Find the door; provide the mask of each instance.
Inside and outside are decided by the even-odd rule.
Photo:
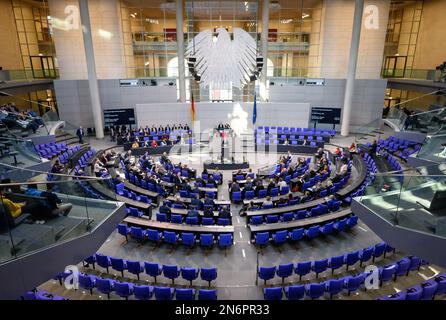
[[[398,78],[403,78],[405,74],[406,64],[407,60],[407,56],[387,56],[385,59],[383,74],[383,77]]]
[[[56,76],[56,71],[54,65],[54,60],[52,56],[30,56],[31,64],[34,79],[35,78],[55,78]]]

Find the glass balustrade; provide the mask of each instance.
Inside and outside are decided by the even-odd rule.
[[[49,175],[45,172],[25,169],[18,169],[5,171],[4,165],[0,164],[3,169],[2,180],[0,184],[0,262],[4,262],[41,249],[69,240],[79,237],[91,232],[109,217],[122,204],[109,197],[105,200],[105,196],[92,187],[93,183],[106,186],[111,180],[85,176],[77,177],[65,175]],[[60,204],[54,204],[46,194],[49,190],[60,199]],[[16,180],[19,176],[25,176],[29,179]]]
[[[359,201],[377,215],[384,219],[392,225],[439,236],[446,237],[446,164],[435,165],[435,168],[422,167],[402,172],[376,174],[375,180],[367,189],[365,195],[361,197]],[[435,169],[438,174],[432,175],[424,175],[419,173],[431,171]]]

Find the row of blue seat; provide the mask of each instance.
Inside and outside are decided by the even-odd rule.
[[[171,214],[169,219],[167,214],[163,213],[156,213],[156,220],[160,222],[168,222],[178,224],[183,224],[184,222],[189,225],[196,225],[200,224],[200,219],[202,225],[215,225],[215,220],[211,217],[204,217],[200,218],[195,216],[193,217],[186,217],[183,221],[183,216],[179,214]],[[217,225],[226,226],[232,224],[231,219],[227,218],[217,218]]]
[[[278,231],[272,234],[272,242],[275,244],[282,244],[288,241],[296,241],[300,240],[304,238],[311,239],[315,238],[321,234],[324,235],[328,235],[334,232],[340,232],[353,227],[357,224],[358,220],[357,216],[354,215],[348,218],[345,218],[335,222],[329,222],[325,224],[312,226],[307,229],[302,228],[294,229],[290,231],[286,230]],[[254,237],[255,237],[255,244],[260,246],[267,245],[270,241],[270,232],[257,232]]]
[[[436,296],[443,295],[446,293],[446,273],[441,273],[433,278],[426,281],[418,285],[411,287],[406,290],[403,290],[396,293],[378,298],[377,300],[434,300]]]
[[[46,291],[42,290],[31,290],[33,291],[29,291],[24,295],[19,298],[22,300],[70,300],[64,297],[58,295],[54,295]]]
[[[84,262],[90,264],[95,268],[95,264],[97,264],[101,267],[106,269],[107,273],[109,273],[109,267],[116,271],[121,272],[122,277],[124,277],[124,271],[127,270],[128,272],[137,276],[138,280],[140,279],[140,274],[145,272],[149,276],[154,277],[155,284],[158,276],[163,275],[174,283],[174,280],[180,276],[187,281],[192,285],[192,281],[197,279],[200,274],[202,280],[207,281],[210,287],[211,282],[217,278],[217,268],[213,267],[205,268],[197,268],[181,267],[174,265],[163,265],[156,263],[149,262],[133,261],[109,256],[98,253],[87,258]]]
[[[129,234],[133,238],[141,242],[148,240],[157,243],[162,242],[173,245],[180,243],[189,247],[194,247],[199,239],[199,245],[206,248],[212,248],[216,239],[218,246],[221,248],[226,248],[233,245],[233,238],[232,234],[228,233],[218,235],[217,240],[213,234],[200,234],[198,240],[195,234],[192,233],[182,232],[180,238],[180,235],[174,232],[168,231],[161,231],[150,229],[145,230],[139,227],[129,227],[124,224],[118,224],[118,233],[126,237],[126,240]]]
[[[259,267],[258,272],[258,277],[265,281],[273,279],[276,275],[282,279],[282,283],[289,277],[293,275],[293,273],[299,275],[299,280],[301,280],[303,276],[308,275],[311,271],[315,272],[317,279],[319,274],[324,272],[328,269],[331,269],[333,275],[335,270],[340,268],[346,264],[346,271],[351,266],[355,265],[358,262],[360,262],[360,266],[371,259],[375,260],[377,258],[382,256],[386,257],[386,253],[394,251],[394,248],[385,243],[379,243],[374,246],[330,258],[312,261],[300,262],[296,264],[292,263],[269,267]]]
[[[108,299],[113,291],[119,296],[126,299],[132,296],[138,300],[150,300],[154,294],[156,300],[173,300],[174,294],[177,300],[195,300],[195,289],[189,288],[178,288],[143,285],[138,285],[131,283],[101,278],[93,275],[83,274],[79,274],[79,287],[83,289],[88,290],[93,294],[93,289],[97,289],[100,293],[107,294]],[[198,289],[198,300],[217,300],[217,290],[209,289]]]
[[[264,288],[264,298],[268,300],[281,300],[283,295],[283,291],[285,291],[286,297],[290,300],[298,300],[304,298],[304,296],[308,297],[312,299],[317,299],[323,297],[326,293],[330,293],[330,299],[335,295],[337,295],[346,290],[348,295],[361,289],[364,284],[365,280],[373,271],[365,272],[355,275],[346,276],[339,279],[330,279],[326,281],[318,283],[312,283],[304,285],[297,285],[289,286],[284,288],[280,287]],[[391,280],[396,281],[398,276],[407,276],[410,271],[419,269],[422,260],[416,257],[408,257],[393,264],[378,269],[379,275],[380,287],[382,283]],[[394,272],[390,274],[386,271],[391,267],[396,269]],[[411,258],[415,258],[417,263],[413,264],[411,262]]]
[[[291,133],[298,133],[313,134],[317,134],[330,135],[331,137],[335,137],[336,132],[333,128],[330,132],[328,129],[321,130],[319,129],[307,128],[293,127],[271,126],[259,126],[254,130],[257,132],[264,132]]]

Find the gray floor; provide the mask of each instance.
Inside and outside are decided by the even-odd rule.
[[[250,233],[247,228],[245,218],[237,216],[241,206],[232,205],[234,231],[235,245],[226,252],[216,247],[211,250],[207,250],[197,247],[189,250],[180,245],[172,250],[170,246],[163,244],[157,247],[149,243],[141,245],[131,239],[126,243],[125,238],[114,231],[98,251],[105,254],[130,260],[149,261],[164,264],[171,264],[190,267],[208,267],[212,266],[218,268],[218,279],[212,283],[212,287],[218,289],[218,299],[263,299],[263,280],[256,286],[256,270],[258,265],[263,266],[278,265],[282,263],[297,262],[327,258],[372,246],[382,240],[361,221],[354,229],[334,236],[321,237],[308,241],[299,241],[296,245],[286,244],[280,246],[268,245],[260,254],[255,245],[250,243]],[[395,282],[388,283],[383,288],[366,292],[362,291],[351,296],[342,295],[337,299],[371,299],[398,291],[419,283],[444,270],[434,266],[425,266],[418,272],[413,272],[407,277],[400,278]],[[48,281],[38,288],[73,299],[106,299],[95,291],[93,296],[80,290],[75,292],[62,287],[55,281]],[[224,172],[224,183],[219,188],[219,198],[228,199],[227,183],[231,176],[231,172]],[[120,279],[121,275],[112,270],[109,276],[100,267],[96,270],[88,269],[81,269],[86,272],[103,276]],[[406,254],[398,251],[383,261],[376,261],[377,266],[394,262]],[[332,278],[330,270],[320,276],[320,280],[316,280],[314,274],[302,279],[303,284]],[[109,139],[104,140],[90,139],[92,146],[98,149],[104,148],[110,145]],[[195,155],[190,163],[190,167],[195,167],[201,173],[203,156]],[[332,140],[333,145],[348,146],[355,138],[342,138],[338,137]],[[338,277],[348,274],[355,273],[365,270],[358,265],[352,270],[347,273],[343,270],[336,273],[334,277]],[[125,272],[124,280],[128,281],[137,282],[136,276]],[[174,284],[178,287],[188,287],[188,282],[180,278]],[[282,283],[278,277],[268,282],[267,286],[278,286]],[[194,288],[207,287],[207,283],[197,279],[194,283]],[[260,159],[257,163],[250,164],[254,171],[263,166],[264,162]],[[161,275],[158,280],[159,285],[169,285],[170,281]],[[141,283],[153,283],[152,278],[141,274]],[[298,283],[298,277],[291,277],[286,283]],[[112,295],[112,299],[121,299],[117,296]]]

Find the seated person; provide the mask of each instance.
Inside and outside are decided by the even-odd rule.
[[[63,173],[64,169],[64,166],[61,164],[59,160],[58,161],[57,159],[52,167],[51,171],[52,173],[56,173],[58,174]]]
[[[208,207],[206,207],[205,209],[204,207],[203,216],[209,218],[214,218],[214,214],[212,209]]]
[[[151,147],[158,147],[158,144],[156,140],[152,140],[151,145]]]
[[[229,210],[228,206],[224,206],[219,210],[219,214],[218,217],[221,218],[230,218],[231,216],[230,210]]]
[[[287,181],[285,181],[281,178],[279,178],[278,186],[280,189],[281,190],[283,189],[281,188],[288,186],[286,182]]]
[[[194,198],[191,201],[191,205],[192,205],[199,209],[200,211],[203,207],[203,203],[200,199],[198,194],[196,194]]]
[[[49,208],[51,210],[51,214],[55,216],[56,215],[62,214],[63,216],[67,216],[71,210],[73,206],[71,203],[62,203],[62,200],[58,198],[58,196],[54,193],[53,192],[53,184],[47,184],[47,190],[41,193],[41,197],[45,197],[47,199]]]
[[[138,141],[134,141],[131,146],[132,149],[139,148],[139,142]]]
[[[189,210],[188,209],[187,216],[188,217],[198,217],[199,219],[199,213],[197,209],[193,207]]]
[[[163,203],[159,208],[159,212],[162,213],[169,215],[171,212],[171,210],[164,201]]]
[[[181,203],[180,197],[176,197],[174,204],[177,205],[175,206],[179,208],[183,208],[183,209],[187,207],[185,205],[182,201]]]
[[[271,201],[271,197],[269,196],[267,196],[265,201],[262,204],[262,206],[263,208],[267,206],[267,207],[271,207],[273,206],[273,202]]]
[[[101,177],[103,173],[109,172],[105,169],[103,164],[97,159],[96,158],[94,165],[94,173],[96,177]]]
[[[301,200],[301,204],[302,203],[312,200],[313,198],[310,193],[310,191],[306,190],[304,194],[304,196],[302,196]]]
[[[213,207],[214,203],[213,199],[210,198],[208,194],[206,194],[205,197],[204,201],[204,205],[212,205]]]

